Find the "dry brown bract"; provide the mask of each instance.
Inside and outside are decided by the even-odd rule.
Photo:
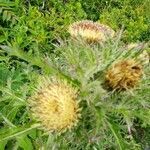
[[[49,78],[45,78],[41,80],[41,83],[34,95],[28,100],[29,104],[32,115],[41,125],[44,130],[47,131],[54,131],[63,132],[67,129],[77,124],[80,110],[78,105],[77,96],[77,90],[71,86],[65,81],[57,80],[56,79],[50,80]]]
[[[89,43],[98,42],[102,42],[107,40],[108,39],[113,37],[115,33],[109,26],[98,23],[91,21],[87,20],[83,20],[83,21],[76,22],[71,25],[70,25],[69,29],[69,33],[70,33],[72,37],[80,37],[87,41]]]
[[[130,60],[123,60],[115,64],[106,72],[106,77],[105,75],[107,85],[112,89],[123,90],[133,88],[137,85],[140,80],[140,79],[142,75],[142,69],[141,65],[137,63],[132,59]]]

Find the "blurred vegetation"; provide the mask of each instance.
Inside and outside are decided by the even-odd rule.
[[[31,150],[35,149],[40,150],[59,149],[80,150],[84,149],[105,150],[109,149],[114,150],[118,149],[123,150],[147,150],[150,146],[150,110],[149,65],[144,68],[145,73],[141,82],[140,87],[132,91],[128,91],[121,93],[107,92],[99,85],[103,84],[105,71],[111,63],[120,58],[124,58],[128,57],[128,53],[120,50],[125,44],[138,41],[145,42],[149,42],[150,36],[150,14],[149,10],[150,6],[149,0],[58,0],[1,0],[0,3],[0,150]],[[70,132],[65,133],[60,136],[51,134],[45,135],[42,131],[38,130],[36,124],[30,118],[26,101],[31,94],[37,82],[37,78],[42,75],[55,75],[60,76],[75,84],[81,90],[80,98],[83,99],[81,106],[84,108],[82,112],[82,118],[77,128]],[[98,45],[94,46],[85,45],[85,43],[72,43],[69,38],[68,27],[72,22],[88,19],[103,23],[108,25],[116,31],[124,30],[121,38],[119,32],[115,40],[111,41],[102,46]],[[65,39],[69,39],[66,43]]]
[[[114,30],[117,30],[123,28],[124,30],[123,39],[125,42],[148,41],[150,38],[150,14],[148,10],[150,5],[149,1],[145,0],[138,0],[136,1],[128,0],[126,1],[117,1],[115,5],[111,7],[107,8],[103,10],[102,14],[100,14],[100,22],[110,25]]]

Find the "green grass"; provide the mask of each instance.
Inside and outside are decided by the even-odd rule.
[[[23,0],[7,1],[3,0],[0,4],[0,18],[1,22],[0,29],[0,150],[37,150],[42,149],[47,150],[51,149],[72,150],[136,150],[143,150],[150,147],[150,94],[149,89],[150,79],[149,77],[150,69],[149,65],[143,66],[144,74],[139,85],[134,89],[120,92],[116,91],[109,91],[103,87],[105,72],[112,63],[121,59],[136,58],[140,50],[128,52],[124,50],[126,43],[130,43],[139,40],[143,42],[150,40],[148,30],[149,24],[148,13],[144,6],[147,1],[142,1],[138,0],[135,7],[131,0],[126,1],[107,1],[107,3],[103,1],[74,1],[70,2],[56,1],[21,1]],[[77,127],[60,135],[57,133],[45,133],[37,127],[39,126],[36,121],[32,119],[28,107],[27,101],[34,91],[34,89],[38,84],[38,78],[42,76],[56,76],[65,79],[79,89],[80,108],[82,106],[81,117]],[[93,45],[89,45],[80,40],[78,41],[71,40],[67,30],[69,24],[75,21],[89,18],[96,21],[101,21],[107,23],[115,29],[120,30],[122,25],[126,25],[124,33],[120,33],[111,41],[106,42],[104,45],[97,44]],[[120,13],[116,18],[120,16],[124,22],[113,20],[119,8]],[[134,21],[126,14],[129,9],[133,18],[136,16],[136,21]],[[144,10],[139,15],[138,8]],[[134,32],[137,27],[139,29],[136,34]],[[110,22],[108,16],[113,16]]]

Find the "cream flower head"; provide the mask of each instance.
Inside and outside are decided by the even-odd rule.
[[[83,21],[76,22],[70,25],[69,28],[69,33],[70,33],[72,37],[79,37],[79,36],[85,40],[89,43],[98,42],[102,42],[107,40],[108,39],[113,37],[115,33],[111,28],[106,25],[102,24],[87,20],[83,20]]]
[[[49,79],[48,77],[44,77],[41,81],[41,82],[34,95],[30,97],[28,101],[29,103],[30,110],[33,117],[41,124],[42,128],[46,131],[54,131],[63,132],[67,129],[69,129],[73,126],[77,124],[80,115],[79,111],[80,111],[77,98],[77,90],[66,82],[67,81],[55,79]]]

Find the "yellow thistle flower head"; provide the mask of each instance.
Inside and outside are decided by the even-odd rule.
[[[77,98],[77,90],[67,83],[67,81],[54,79],[49,79],[48,77],[44,77],[41,81],[41,82],[34,95],[30,97],[28,101],[29,103],[30,110],[32,115],[36,120],[36,121],[40,123],[42,128],[46,131],[54,131],[63,132],[67,129],[69,129],[73,126],[77,124],[77,123],[80,116],[79,110],[80,111]]]
[[[139,47],[139,48],[142,47],[143,47],[143,50],[141,54],[139,54],[139,56],[137,58],[138,62],[139,61],[144,65],[148,64],[150,59],[148,52],[147,52],[142,43],[132,43],[127,45],[127,50],[130,50],[135,49]]]
[[[131,59],[129,60],[123,60],[115,64],[106,72],[106,76],[105,77],[107,85],[112,89],[123,90],[129,89],[135,87],[139,81],[142,75],[142,67],[141,65],[136,63],[135,60]]]
[[[72,37],[76,37],[80,36],[83,39],[89,43],[100,42],[106,41],[108,38],[112,38],[113,37],[115,32],[109,27],[106,25],[105,25],[91,21],[87,20],[83,20],[83,21],[76,22],[69,26],[69,33],[70,33]]]

